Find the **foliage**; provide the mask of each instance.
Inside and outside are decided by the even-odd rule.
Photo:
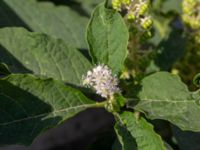
[[[199,62],[200,57],[199,38],[200,29],[199,24],[200,18],[199,7],[200,1],[186,0],[154,0],[150,1],[142,0],[118,0],[108,1],[76,0],[76,8],[73,2],[67,2],[61,6],[46,1],[28,0],[1,0],[0,9],[2,9],[0,25],[0,108],[1,115],[0,120],[0,146],[16,144],[30,145],[37,136],[48,129],[56,126],[88,108],[104,108],[114,116],[116,122],[114,128],[116,139],[112,146],[112,150],[171,150],[177,146],[183,150],[191,144],[183,142],[189,133],[200,132],[200,93],[199,89],[200,85]],[[161,129],[172,131],[178,142],[173,142],[173,135],[167,138],[157,130],[156,119],[166,120],[170,127]],[[98,95],[91,98],[86,94],[89,93],[102,95],[102,101],[97,103]],[[200,142],[193,142],[193,146],[198,148]],[[190,131],[182,137],[184,130]],[[84,85],[89,85],[89,88],[84,88]]]

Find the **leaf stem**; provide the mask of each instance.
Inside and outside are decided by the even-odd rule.
[[[107,102],[108,101],[105,101],[101,102],[97,102],[93,104],[90,105],[91,108],[101,108],[105,107],[105,106]]]

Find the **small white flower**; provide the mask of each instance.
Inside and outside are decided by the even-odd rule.
[[[87,72],[87,74],[84,78],[83,76],[83,85],[88,85],[86,86],[92,87],[97,91],[95,92],[105,98],[112,97],[115,93],[119,93],[120,91],[120,89],[118,87],[118,80],[115,74],[113,77],[112,72],[108,67],[108,66],[102,64],[97,66],[92,70]]]

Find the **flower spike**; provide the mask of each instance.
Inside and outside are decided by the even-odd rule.
[[[86,85],[95,89],[97,94],[98,94],[105,98],[111,98],[116,93],[120,93],[120,90],[118,86],[118,80],[115,74],[113,77],[112,72],[106,65],[102,64],[97,66],[90,71],[88,71],[86,76],[84,77],[83,78],[83,85]]]

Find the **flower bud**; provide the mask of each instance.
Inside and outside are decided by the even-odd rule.
[[[139,15],[143,15],[147,12],[148,8],[148,4],[147,3],[143,3],[142,5],[141,3],[138,13]]]
[[[130,21],[135,21],[136,17],[134,14],[135,13],[129,12],[127,15],[127,19]]]
[[[149,17],[145,17],[147,18],[142,18],[141,20],[141,24],[140,24],[142,28],[142,29],[146,30],[150,28],[152,26],[153,22]]]
[[[121,11],[121,0],[112,0],[112,5],[113,9],[120,11]]]

